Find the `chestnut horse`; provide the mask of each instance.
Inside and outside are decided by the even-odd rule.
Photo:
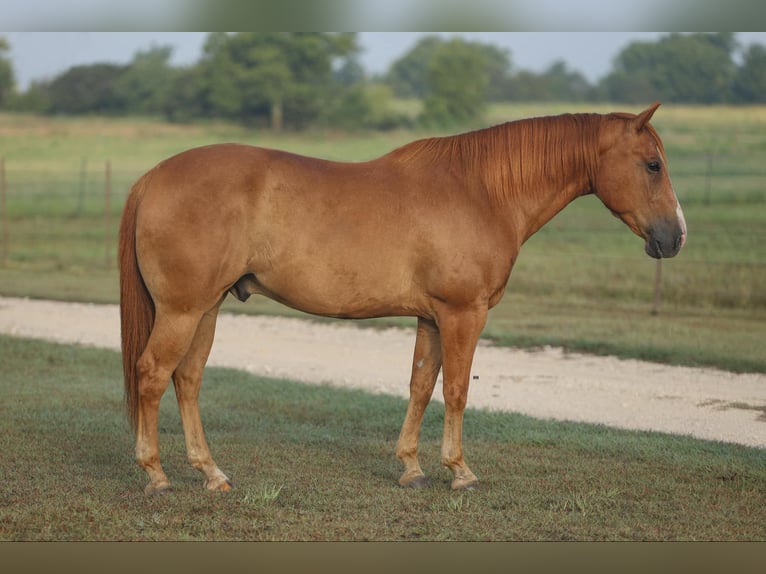
[[[575,198],[592,192],[635,233],[644,239],[646,253],[655,258],[675,256],[685,242],[686,226],[669,178],[664,147],[649,122],[659,102],[640,114],[578,114],[520,120],[464,134],[414,141],[372,161],[353,163],[334,162],[245,145],[223,144],[188,150],[158,164],[135,183],[124,210],[120,232],[121,331],[127,408],[136,436],[136,459],[149,475],[146,493],[161,491],[171,485],[158,459],[158,406],[172,377],[183,426],[189,462],[203,473],[209,490],[230,490],[231,482],[211,459],[197,406],[203,371],[210,351],[219,307],[229,292],[242,301],[258,293],[306,313],[339,318],[415,316],[417,321],[409,403],[395,452],[405,467],[399,484],[417,487],[427,483],[416,453],[423,414],[442,368],[445,411],[440,461],[453,472],[452,489],[471,489],[478,480],[463,459],[462,426],[473,355],[488,312],[500,300],[522,243]]]

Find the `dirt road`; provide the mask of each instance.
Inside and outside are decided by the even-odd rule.
[[[554,347],[535,352],[495,347],[482,343],[475,356],[468,402],[469,407],[518,412],[541,418],[590,422],[631,429],[655,430],[766,448],[766,375],[747,374],[739,375],[712,369],[674,367],[639,361],[566,353]],[[350,324],[324,324],[296,319],[234,315],[221,315],[209,365],[233,367],[269,377],[288,378],[313,384],[325,383],[406,397],[415,332],[402,329],[374,330],[360,329]],[[118,349],[120,338],[117,306],[64,303],[0,297],[0,333],[55,341]],[[440,382],[433,397],[441,401]]]

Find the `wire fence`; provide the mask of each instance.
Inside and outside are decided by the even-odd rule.
[[[762,174],[730,164],[715,156],[703,155],[685,163],[687,173],[673,175],[682,203],[703,208],[711,215],[708,221],[691,221],[694,246],[670,264],[649,264],[637,248],[636,239],[606,216],[567,225],[552,224],[543,228],[548,240],[563,252],[555,256],[553,249],[537,251],[543,262],[530,261],[524,253],[514,274],[515,288],[536,292],[553,292],[557,289],[580,289],[586,296],[623,298],[642,297],[656,314],[664,301],[748,309],[766,309],[766,166]],[[109,161],[99,163],[84,159],[68,171],[18,170],[0,157],[0,270],[64,271],[84,274],[89,270],[114,271],[116,267],[117,235],[122,207],[133,183],[142,172],[123,169]],[[743,227],[733,214],[743,212],[762,215]],[[593,246],[628,244],[626,249],[598,249]],[[526,276],[518,277],[521,263],[532,269]]]
[[[28,172],[10,169],[7,161],[0,158],[0,223],[2,227],[0,253],[0,263],[4,268],[15,267],[63,268],[96,267],[102,269],[115,269],[116,236],[123,204],[133,182],[140,174],[136,172],[113,170],[110,160],[93,166],[84,159],[79,167],[67,172],[50,172],[42,171]]]

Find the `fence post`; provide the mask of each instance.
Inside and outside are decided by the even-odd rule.
[[[655,316],[659,315],[661,300],[661,266],[662,260],[657,258],[656,263],[656,268],[654,286],[654,299],[653,308],[651,314]]]
[[[111,226],[110,216],[111,208],[111,162],[107,159],[105,166],[105,181],[104,204],[104,219],[105,233],[104,237],[105,245],[105,265],[108,270],[111,266],[111,234],[110,230]]]
[[[0,225],[2,228],[2,244],[0,258],[0,263],[4,268],[7,264],[9,249],[8,245],[9,237],[6,198],[7,188],[5,166],[5,158],[0,156]]]
[[[87,158],[81,158],[80,166],[79,183],[78,198],[76,215],[81,217],[84,213],[87,182]]]
[[[9,249],[8,245],[9,237],[6,198],[6,193],[7,189],[5,167],[5,158],[0,156],[0,226],[2,226],[2,245],[0,262],[4,268],[7,264]]]

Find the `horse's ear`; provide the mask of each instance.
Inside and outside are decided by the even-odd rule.
[[[644,128],[660,105],[660,102],[655,102],[649,107],[638,115],[634,120],[636,127],[636,131],[640,131]]]

